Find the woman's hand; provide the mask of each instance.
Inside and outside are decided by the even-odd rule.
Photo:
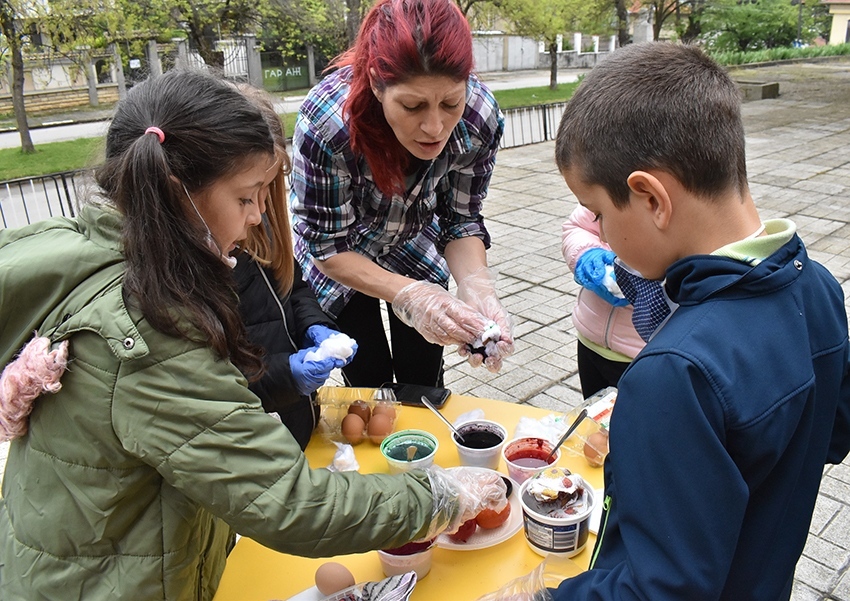
[[[484,330],[488,322],[487,318],[437,284],[421,281],[417,281],[402,288],[392,301],[392,309],[402,322],[415,329],[429,342],[445,346],[452,345],[464,345],[473,342],[477,335]]]
[[[467,347],[461,347],[458,352],[463,356],[476,368],[482,361],[490,372],[497,372],[501,367],[503,358],[514,353],[513,322],[509,314],[504,308],[496,295],[495,272],[486,267],[482,267],[463,277],[458,284],[458,297],[487,318],[499,326],[500,336],[494,345],[490,346],[485,356],[471,352]],[[482,330],[476,334],[482,334]]]

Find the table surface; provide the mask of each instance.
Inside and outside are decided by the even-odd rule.
[[[449,598],[473,600],[486,593],[496,590],[512,579],[527,574],[544,559],[529,548],[521,528],[513,537],[492,547],[478,550],[461,550],[435,549],[431,571],[417,583],[411,599],[415,601],[437,601]],[[256,601],[285,600],[314,586],[314,576],[317,568],[330,559],[310,559],[279,553],[264,547],[243,536],[230,555],[214,601]],[[463,413],[476,409],[483,409],[485,418],[503,424],[511,438],[521,417],[541,418],[552,412],[543,409],[501,401],[456,395],[452,395],[441,412],[451,421]],[[459,464],[456,448],[445,425],[426,408],[403,406],[399,414],[395,430],[414,428],[425,430],[437,436],[439,444],[435,460],[437,465],[448,468]],[[348,567],[357,582],[377,581],[385,578],[376,551],[367,553],[338,556],[332,559]],[[388,472],[386,461],[381,455],[378,446],[367,440],[353,448],[362,473]],[[563,452],[558,464],[582,475],[589,485],[598,489],[603,487],[603,469],[590,467],[583,458]],[[331,464],[336,446],[315,434],[305,453],[312,468],[326,467]],[[587,568],[596,538],[591,533],[586,548],[574,558],[576,573]],[[500,459],[499,471],[508,474],[504,462]]]

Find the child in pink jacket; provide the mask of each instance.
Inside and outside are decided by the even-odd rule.
[[[608,386],[617,386],[620,377],[631,361],[645,345],[632,323],[632,306],[624,299],[611,293],[593,274],[598,274],[603,265],[613,264],[614,255],[609,246],[601,240],[599,226],[593,213],[578,204],[567,221],[562,224],[562,251],[569,268],[582,286],[572,313],[572,319],[577,331],[578,345],[577,359],[582,393],[585,398]]]

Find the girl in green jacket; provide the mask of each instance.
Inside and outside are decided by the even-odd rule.
[[[0,231],[0,365],[6,366],[0,384],[0,437],[11,440],[0,503],[0,599],[212,599],[235,531],[281,552],[318,557],[393,547],[455,528],[487,506],[498,510],[506,504],[504,484],[494,473],[466,468],[448,473],[438,468],[399,475],[340,473],[312,469],[287,429],[264,411],[245,380],[263,373],[261,357],[245,336],[231,274],[234,249],[259,222],[268,202],[283,195],[268,192],[284,183],[272,133],[258,108],[233,87],[212,75],[178,69],[135,86],[118,106],[106,138],[106,159],[96,176],[104,198],[83,208],[75,218],[55,218],[18,229]],[[266,248],[272,261],[282,252],[291,264],[291,251],[272,228]]]

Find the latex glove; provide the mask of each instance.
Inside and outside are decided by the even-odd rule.
[[[552,601],[554,597],[551,590],[557,588],[563,580],[580,574],[583,570],[572,560],[555,554],[551,554],[533,570],[529,574],[514,579],[503,586],[498,590],[480,597],[477,601]]]
[[[295,353],[290,355],[290,369],[298,391],[303,395],[309,395],[325,383],[333,369],[341,367],[345,364],[345,360],[329,357],[319,361],[308,361],[304,358],[309,351],[317,351],[319,347],[311,347],[306,349],[302,349]]]
[[[464,522],[474,518],[484,509],[502,510],[507,505],[506,488],[504,481],[497,472],[483,468],[469,467],[455,468],[449,471],[434,465],[426,470],[429,476],[433,505],[430,527],[425,540],[431,539],[443,532],[451,534],[457,531]]]
[[[477,367],[483,362],[489,371],[496,372],[501,368],[502,360],[514,352],[513,325],[513,320],[504,308],[496,295],[496,271],[486,267],[482,267],[465,276],[458,284],[458,297],[498,325],[500,333],[499,337],[493,346],[489,346],[485,356],[470,352],[471,348],[463,347],[457,349],[460,355],[466,358],[472,367]]]
[[[338,331],[322,324],[315,324],[308,327],[305,333],[305,344],[309,343],[313,346],[320,346],[322,342],[330,336],[339,333]]]
[[[470,344],[479,332],[483,330],[488,321],[484,316],[437,284],[421,281],[417,281],[402,288],[396,295],[392,303],[393,311],[403,323],[415,329],[429,342],[445,346]]]
[[[577,283],[596,294],[613,306],[627,306],[630,302],[621,295],[617,297],[608,287],[612,281],[615,285],[616,279],[613,272],[613,267],[616,256],[612,251],[600,248],[591,248],[580,255],[575,265],[574,277]],[[615,291],[619,293],[619,288]]]

